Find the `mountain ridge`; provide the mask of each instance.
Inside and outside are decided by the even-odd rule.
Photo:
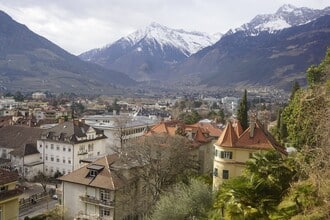
[[[115,85],[128,85],[136,83],[132,79],[128,78],[125,74],[103,68],[95,64],[89,63],[82,61],[77,57],[69,53],[55,44],[43,37],[34,33],[26,26],[17,22],[4,12],[0,10],[0,18],[1,22],[0,27],[0,90],[6,90],[10,89],[19,90],[31,90],[76,91],[87,93],[87,91],[94,92],[99,92],[116,91]]]
[[[171,69],[173,65],[183,60],[202,48],[212,45],[216,41],[215,37],[209,35],[205,33],[194,31],[186,31],[182,29],[172,29],[154,22],[144,28],[139,29],[127,36],[121,38],[113,43],[109,44],[102,48],[91,50],[81,54],[79,57],[84,60],[97,63],[103,66],[117,70],[121,70],[133,78],[140,81],[148,80],[159,77],[162,74]]]
[[[289,89],[293,81],[299,81],[302,85],[306,85],[305,76],[305,71],[311,65],[319,62],[323,57],[327,47],[330,45],[330,15],[325,15],[304,25],[294,26],[278,31],[275,33],[261,32],[257,35],[246,35],[245,31],[241,31],[228,35],[223,36],[220,41],[213,45],[198,52],[179,65],[175,71],[176,77],[186,78],[192,76],[197,76],[201,84],[205,84],[209,86],[226,86],[230,85],[234,86],[251,85],[275,85],[280,88]]]

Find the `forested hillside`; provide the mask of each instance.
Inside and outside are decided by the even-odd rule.
[[[330,110],[330,48],[323,61],[317,66],[311,66],[307,71],[308,88],[300,89],[297,85],[293,88],[291,99],[280,116],[275,134],[281,143],[290,143],[297,151],[290,154],[285,158],[280,157],[276,152],[270,152],[255,155],[253,160],[249,161],[245,172],[241,177],[232,179],[221,186],[213,206],[209,219],[330,219],[330,138],[330,124],[329,120]]]
[[[247,162],[245,171],[242,176],[230,179],[222,184],[215,193],[213,202],[210,201],[210,187],[206,190],[207,181],[192,181],[186,185],[179,184],[171,190],[163,193],[152,214],[151,219],[163,220],[168,219],[211,219],[215,220],[228,219],[251,219],[291,219],[295,220],[302,219],[330,219],[330,134],[330,93],[330,48],[320,65],[310,67],[307,71],[308,88],[302,90],[296,83],[288,104],[279,116],[278,125],[273,134],[283,143],[289,143],[297,149],[285,157],[274,151],[256,153],[251,160]]]

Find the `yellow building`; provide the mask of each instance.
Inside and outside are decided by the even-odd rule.
[[[18,178],[18,174],[14,172],[10,172],[2,169],[0,169],[0,220],[17,220],[19,215],[19,196],[22,192],[16,186]]]
[[[251,123],[249,128],[247,128],[243,133],[241,126],[239,122],[236,122],[233,126],[232,123],[228,123],[225,129],[221,135],[218,140],[214,145],[215,149],[214,163],[213,168],[213,189],[216,190],[221,184],[224,180],[231,178],[241,175],[243,170],[244,170],[246,161],[250,159],[254,152],[274,149],[285,155],[287,154],[284,147],[280,146],[269,133],[265,130],[261,124],[258,121],[254,123]]]

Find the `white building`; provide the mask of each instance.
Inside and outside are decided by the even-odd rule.
[[[18,101],[17,103],[13,97],[4,97],[0,98],[0,109],[14,109],[18,107],[19,107],[19,103]]]
[[[85,123],[95,128],[103,130],[105,135],[108,137],[107,141],[113,150],[116,147],[121,147],[123,143],[125,143],[131,139],[135,139],[142,136],[146,131],[149,128],[153,126],[159,122],[158,118],[153,117],[141,116],[133,116],[126,114],[127,115],[123,114],[119,115],[95,115],[85,116],[84,119]],[[115,151],[108,151],[109,155]]]
[[[32,99],[39,100],[45,99],[46,98],[46,94],[42,92],[34,92],[32,95]]]
[[[240,99],[235,97],[225,97],[221,99],[221,101],[226,111],[227,111],[233,114],[236,114],[237,109],[239,102]]]
[[[42,172],[43,168],[43,163],[40,157],[41,155],[37,148],[34,144],[26,144],[25,146],[14,150],[9,153],[11,156],[11,162],[13,169],[14,170],[18,172],[23,178],[31,181],[37,175],[39,171]]]
[[[42,133],[41,137],[37,142],[38,149],[41,153],[44,164],[44,173],[49,176],[53,176],[57,172],[64,174],[72,172],[83,165],[79,161],[94,157],[101,157],[107,153],[106,137],[103,131],[92,127],[84,123],[75,120],[68,122],[63,122],[53,127],[46,130]]]

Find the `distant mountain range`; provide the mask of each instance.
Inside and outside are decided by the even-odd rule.
[[[249,22],[234,30],[230,30],[227,34],[231,34],[238,31],[244,31],[245,34],[252,36],[258,35],[262,32],[266,31],[270,33],[275,33],[285,28],[302,25],[310,22],[322,16],[330,14],[330,6],[322,10],[316,9],[312,9],[304,7],[299,8],[289,4],[285,4],[277,10],[276,14],[268,14],[258,15]]]
[[[199,78],[201,84],[205,84],[209,86],[225,87],[229,85],[233,87],[246,87],[247,85],[264,86],[271,85],[279,88],[290,89],[293,81],[298,81],[301,85],[305,85],[305,72],[308,67],[313,64],[318,64],[324,56],[327,48],[330,44],[330,15],[326,15],[303,25],[295,26],[272,33],[265,31],[261,32],[257,35],[250,36],[244,31],[238,31],[229,35],[223,36],[219,42],[212,46],[204,49],[193,55],[177,67],[174,72],[175,76],[172,80],[184,79],[188,79],[193,76]]]
[[[220,35],[215,39],[220,39],[213,45],[214,39],[208,35],[195,32],[186,32],[182,30],[175,30],[156,24],[151,25],[100,49],[95,49],[82,54],[81,58],[128,74],[131,77],[138,81],[151,80],[163,81],[169,78],[171,82],[187,81],[194,80],[198,83],[210,86],[221,86],[272,85],[282,88],[290,88],[292,81],[297,80],[304,84],[305,71],[308,66],[318,63],[325,54],[326,47],[330,45],[330,33],[328,29],[327,17],[321,17],[330,14],[330,7],[321,10],[302,7],[298,8],[291,5],[283,5],[273,14],[258,15],[249,22],[238,28],[229,30],[224,36]]]
[[[172,29],[156,23],[151,23],[150,25],[116,41],[100,49],[95,49],[86,52],[80,55],[81,59],[99,64],[105,67],[126,73],[135,80],[142,81],[156,79],[158,79],[167,74],[173,66],[200,50],[213,44],[220,39],[221,34],[211,36],[205,33],[197,32],[189,32],[182,30]]]
[[[115,85],[132,85],[136,83],[126,75],[122,73],[104,68],[98,65],[83,61],[76,56],[72,55],[46,39],[29,30],[25,25],[20,24],[15,21],[5,13],[0,10],[0,91],[8,90],[17,91],[27,91],[46,90],[56,92],[98,93],[106,93],[119,92]]]
[[[122,93],[121,87],[130,88],[136,86],[138,81],[146,81],[148,85],[156,87],[162,83],[169,85],[203,85],[219,87],[245,87],[250,85],[263,86],[272,85],[276,87],[288,89],[296,79],[304,86],[305,80],[305,71],[310,65],[319,63],[330,43],[330,7],[320,10],[305,8],[298,8],[291,5],[284,5],[273,14],[258,15],[249,22],[238,28],[229,30],[226,34],[209,35],[205,33],[187,31],[169,28],[156,23],[150,25],[99,49],[94,49],[81,54],[80,58],[71,54],[44,38],[32,32],[25,26],[16,22],[5,13],[0,11],[0,91],[24,91],[47,90],[54,92],[67,92],[105,94]]]

